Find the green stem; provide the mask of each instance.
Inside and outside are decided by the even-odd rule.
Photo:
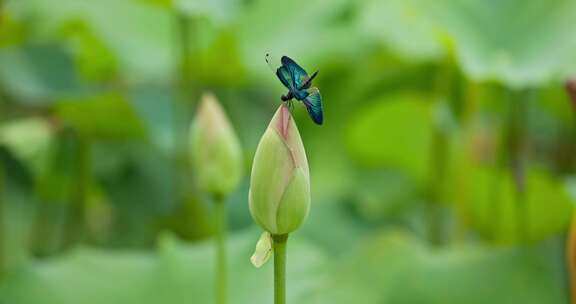
[[[88,232],[86,218],[87,203],[91,182],[92,168],[91,157],[91,140],[76,133],[73,138],[76,142],[74,160],[76,163],[74,167],[73,172],[76,182],[70,194],[68,208],[65,212],[63,222],[64,228],[61,232],[64,234],[62,238],[64,241],[62,245],[66,247],[80,242],[87,241],[86,237],[89,236]]]
[[[475,121],[477,120],[476,114],[479,110],[482,90],[482,86],[470,79],[465,79],[466,83],[462,109],[463,109],[462,118],[462,122],[464,138],[464,150],[467,156],[474,148],[473,133]],[[457,215],[454,232],[454,240],[460,243],[465,241],[469,223],[466,219],[471,207],[469,197],[458,190],[458,196],[455,201],[455,206]],[[462,174],[459,178],[463,184],[467,187],[473,182],[470,179],[470,174]]]
[[[516,195],[515,199],[517,219],[518,241],[523,242],[529,240],[529,232],[528,211],[526,187],[526,142],[528,126],[528,113],[530,104],[535,96],[535,92],[529,90],[517,93],[513,101],[515,106],[512,122],[514,125],[511,137],[511,153],[510,157],[515,180],[516,190]]]
[[[192,34],[195,33],[196,24],[191,17],[177,12],[176,17],[176,39],[177,65],[176,69],[177,73],[176,78],[177,98],[175,98],[174,111],[174,124],[176,140],[176,148],[177,152],[186,152],[187,147],[186,143],[189,118],[192,109],[197,96],[198,87],[194,80],[192,72],[193,68],[192,59],[193,53]]]
[[[430,197],[427,206],[429,240],[431,244],[436,246],[442,244],[442,212],[440,203],[443,198],[443,191],[445,176],[447,157],[448,150],[447,152],[448,139],[441,129],[435,128],[433,132],[432,157],[431,170],[432,174],[430,184]]]
[[[497,181],[501,179],[505,170],[511,172],[515,187],[515,194],[513,206],[516,221],[515,225],[517,238],[517,242],[524,242],[529,239],[528,230],[528,216],[527,211],[525,181],[526,170],[525,151],[527,126],[528,104],[533,94],[529,91],[516,92],[516,91],[506,90],[507,100],[506,99],[507,109],[506,117],[502,129],[501,141],[497,163],[498,169]],[[498,238],[498,229],[495,229],[494,239]],[[495,209],[499,202],[494,201]],[[495,184],[499,183],[495,180]],[[495,190],[500,192],[500,189]]]
[[[445,180],[445,174],[448,157],[448,151],[447,146],[449,143],[449,139],[445,129],[442,129],[443,121],[435,121],[432,131],[432,137],[430,161],[430,179],[426,209],[428,237],[429,241],[432,245],[440,245],[442,238],[442,225],[443,219],[442,214],[441,203],[444,194],[443,191]],[[446,61],[439,67],[437,76],[436,76],[432,94],[434,99],[436,110],[451,106],[449,104],[451,82],[453,79],[453,67],[450,61]]]
[[[74,241],[86,241],[86,238],[91,236],[86,220],[88,205],[88,200],[91,182],[92,163],[91,162],[91,144],[90,139],[79,137],[79,156],[77,190],[77,199],[75,209],[79,217],[77,221],[78,225],[76,228],[77,230],[77,239]]]
[[[508,163],[508,157],[510,154],[509,146],[509,141],[512,128],[513,101],[511,97],[511,94],[506,88],[498,87],[493,89],[498,91],[498,95],[503,101],[504,108],[503,119],[500,128],[500,136],[498,146],[496,153],[495,162],[496,172],[492,180],[491,188],[492,188],[490,204],[490,212],[491,224],[493,228],[491,237],[492,241],[497,242],[501,234],[503,220],[501,204],[501,181],[504,177],[505,170]]]
[[[286,259],[286,249],[288,234],[284,234],[282,235],[272,235],[273,242],[274,262],[274,304],[285,304],[286,302]]]
[[[0,166],[0,282],[5,274],[6,266],[6,247],[5,240],[6,230],[6,226],[4,222],[4,216],[5,214],[2,194],[3,186],[3,173],[1,163]]]
[[[175,61],[176,65],[175,70],[175,82],[176,96],[173,102],[172,116],[173,130],[174,154],[174,192],[177,205],[185,196],[183,192],[187,183],[186,179],[187,175],[186,142],[186,123],[187,119],[186,114],[192,102],[192,93],[190,87],[191,78],[190,71],[190,41],[191,21],[189,17],[175,12],[175,35],[174,39],[175,45]]]
[[[5,211],[6,206],[3,202],[4,178],[4,169],[1,162],[0,165],[0,281],[4,275],[6,271],[8,261],[7,250],[7,237],[8,239],[7,225],[5,221],[6,209]],[[3,86],[0,86],[0,121],[4,121],[7,107],[6,106],[6,98],[4,94]],[[0,18],[4,17],[3,16],[2,6],[4,2],[0,0]],[[0,19],[0,23],[2,22]]]
[[[2,26],[4,22],[6,17],[5,16],[5,2],[4,0],[0,0],[0,27]]]
[[[175,97],[172,104],[172,118],[174,157],[173,156],[174,166],[173,170],[174,178],[174,197],[177,205],[187,198],[189,193],[188,191],[191,177],[189,173],[187,153],[187,139],[188,125],[194,98],[194,89],[192,83],[191,36],[193,28],[193,21],[191,17],[181,13],[182,12],[174,11],[174,34],[173,38],[174,46],[174,81]]]
[[[227,228],[226,219],[226,207],[224,199],[219,196],[214,196],[216,219],[216,249],[217,253],[216,264],[216,280],[215,284],[216,300],[216,304],[225,304],[227,301],[227,277],[226,265],[227,267],[226,254],[227,250],[226,245]]]
[[[192,70],[192,63],[191,59],[192,47],[190,39],[193,28],[193,21],[189,16],[180,13],[176,13],[177,41],[177,50],[179,59],[178,66],[178,85],[184,102],[191,102],[191,100],[185,100],[193,96],[193,90],[189,87],[193,84],[191,72]]]

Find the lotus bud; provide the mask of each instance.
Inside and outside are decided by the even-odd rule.
[[[309,213],[310,201],[310,187],[309,168],[303,144],[297,127],[287,107],[283,103],[275,114],[260,141],[255,153],[251,175],[249,197],[249,205],[251,214],[255,221],[265,230],[274,235],[287,234],[297,229],[304,221]]]
[[[205,192],[220,196],[225,196],[234,190],[238,185],[242,176],[242,168],[243,158],[240,143],[223,109],[213,94],[203,94],[196,116],[191,126],[190,133],[190,153],[192,166],[196,171],[197,182],[201,190]]]

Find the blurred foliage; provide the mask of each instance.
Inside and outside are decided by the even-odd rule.
[[[426,12],[437,30],[453,45],[456,56],[466,74],[471,78],[477,80],[496,80],[515,88],[537,86],[554,80],[558,81],[573,72],[576,67],[576,59],[573,51],[576,46],[576,39],[573,33],[572,21],[576,16],[576,5],[575,1],[555,0],[551,1],[541,0],[522,1],[518,0],[496,1],[470,0],[447,1],[414,0],[414,7],[421,11]]]
[[[61,121],[64,126],[70,127],[78,132],[81,137],[92,140],[114,140],[123,141],[133,139],[142,139],[145,135],[143,124],[131,105],[120,96],[108,95],[103,95],[79,100],[64,100],[58,101],[54,108],[55,114]]]
[[[574,109],[564,91],[564,80],[576,72],[576,0],[366,0],[298,0],[279,3],[265,0],[7,0],[0,3],[0,303],[81,303],[211,302],[212,293],[211,204],[195,187],[195,173],[185,158],[187,130],[199,96],[208,89],[218,97],[238,134],[244,151],[243,170],[248,177],[255,148],[285,90],[263,61],[267,52],[277,61],[288,54],[308,70],[321,70],[315,81],[324,98],[325,125],[317,128],[298,104],[294,111],[311,167],[312,203],[310,218],[289,243],[289,301],[300,303],[447,303],[565,303],[567,298],[563,238],[573,213],[576,136]],[[271,296],[271,266],[257,272],[248,261],[259,234],[250,219],[247,203],[248,183],[246,179],[227,202],[232,236],[230,243],[231,297],[237,304],[267,302]]]
[[[290,290],[288,301],[300,303],[349,303],[354,300],[363,303],[391,302],[396,303],[441,303],[456,300],[472,303],[509,303],[516,300],[525,303],[566,303],[566,296],[562,291],[562,277],[558,270],[546,262],[549,253],[541,248],[488,250],[481,247],[467,247],[454,250],[430,251],[416,240],[398,232],[389,232],[368,238],[349,255],[333,259],[319,248],[299,238],[293,238],[287,260],[292,261],[287,273]],[[50,263],[39,263],[7,281],[2,292],[4,301],[20,303],[106,303],[179,303],[191,298],[196,302],[209,303],[213,301],[212,285],[213,271],[213,249],[209,241],[192,246],[181,244],[168,235],[160,239],[159,250],[155,254],[129,251],[103,251],[95,249],[80,248]],[[259,269],[254,268],[246,257],[250,254],[259,232],[250,230],[238,233],[229,243],[236,249],[229,255],[231,281],[242,281],[243,284],[231,284],[231,303],[269,303],[272,293],[272,262]]]
[[[424,97],[411,94],[386,97],[384,100],[374,102],[369,106],[363,108],[355,113],[350,124],[348,145],[351,150],[351,155],[368,167],[390,167],[403,170],[416,180],[421,182],[427,179],[432,138],[430,130],[432,126],[432,115],[429,103],[425,103]],[[386,130],[382,128],[382,121],[386,121]]]

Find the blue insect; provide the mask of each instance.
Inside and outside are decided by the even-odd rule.
[[[276,70],[276,75],[287,89],[288,87],[288,94],[280,96],[283,102],[287,102],[289,107],[291,108],[293,99],[300,101],[305,105],[310,116],[315,123],[322,126],[323,120],[323,116],[322,99],[318,88],[312,86],[312,80],[317,76],[318,71],[314,72],[310,77],[306,72],[306,71],[290,58],[286,56],[282,56],[281,60],[282,66]],[[266,54],[266,60],[270,65],[269,58],[269,54]]]

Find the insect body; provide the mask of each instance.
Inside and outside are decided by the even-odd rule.
[[[321,96],[318,88],[312,86],[312,80],[317,76],[318,71],[314,72],[310,77],[306,72],[306,71],[290,58],[284,55],[281,59],[282,66],[276,70],[276,75],[287,89],[288,87],[288,94],[281,96],[282,101],[286,102],[290,105],[293,98],[300,101],[305,105],[310,116],[315,123],[321,125],[323,122],[323,113]]]

